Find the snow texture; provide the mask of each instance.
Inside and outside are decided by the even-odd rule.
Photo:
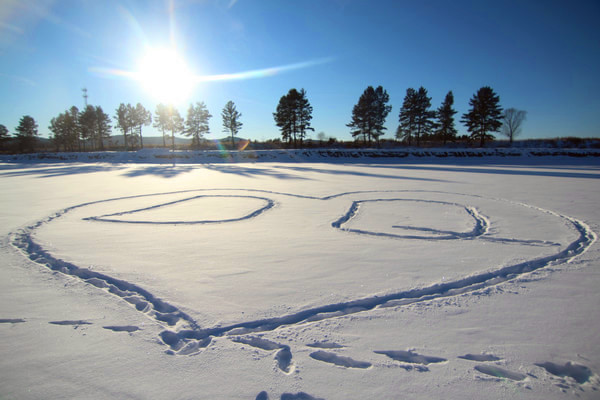
[[[2,297],[0,328],[4,339],[0,396],[24,398],[54,397],[107,398],[190,398],[199,393],[211,398],[303,399],[388,398],[396,396],[399,384],[415,397],[498,398],[511,389],[524,398],[595,397],[599,390],[598,313],[597,235],[600,168],[592,153],[539,155],[520,149],[507,164],[475,166],[470,162],[456,165],[394,164],[399,152],[309,151],[256,153],[263,163],[206,165],[48,164],[63,161],[47,155],[14,157],[0,169],[3,194]],[[138,162],[171,154],[158,152],[97,153],[95,160]],[[352,158],[352,164],[268,164],[268,157],[274,160]],[[509,157],[511,150],[489,150],[493,154],[465,151],[466,157]],[[436,152],[426,157],[459,158],[462,152]],[[561,162],[554,166],[538,162],[548,157]],[[215,155],[195,152],[189,157],[206,159]],[[536,159],[521,166],[511,164],[526,157]],[[24,386],[30,370],[40,376]],[[385,164],[361,164],[385,157]],[[65,373],[50,372],[57,362]],[[31,347],[41,337],[43,348]],[[407,159],[421,156],[409,151]],[[240,160],[242,153],[228,156]]]

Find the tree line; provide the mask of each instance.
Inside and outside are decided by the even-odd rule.
[[[203,101],[190,104],[185,120],[178,110],[171,105],[157,104],[154,115],[139,103],[135,105],[121,103],[113,116],[114,126],[123,136],[123,146],[125,150],[144,149],[142,129],[151,124],[162,133],[163,147],[167,147],[167,138],[171,140],[170,146],[175,150],[175,135],[180,134],[192,138],[192,148],[199,149],[205,135],[210,134],[209,121],[212,116]],[[455,114],[453,92],[449,91],[439,108],[432,110],[431,99],[423,86],[418,89],[408,88],[398,115],[398,127],[395,134],[396,139],[410,146],[420,146],[423,141],[436,140],[444,144],[458,140],[454,118]],[[73,106],[52,119],[48,128],[52,133],[50,138],[57,151],[69,151],[104,150],[106,141],[111,137],[113,127],[111,117],[99,106],[86,105],[82,111]],[[476,141],[483,147],[487,141],[494,139],[493,133],[498,132],[508,137],[511,145],[514,138],[520,134],[522,124],[526,117],[526,112],[512,108],[504,110],[500,107],[500,98],[490,86],[484,86],[477,91],[469,101],[470,110],[459,120],[467,127],[471,140]],[[392,108],[387,92],[380,85],[376,88],[368,86],[352,109],[351,121],[346,125],[355,141],[362,142],[364,146],[379,145],[380,137],[386,132],[385,121]],[[308,99],[305,89],[298,90],[294,88],[281,98],[273,115],[274,120],[281,133],[282,141],[291,147],[302,147],[308,131],[314,131],[311,125],[313,109]],[[15,138],[19,152],[34,151],[38,130],[37,122],[29,115],[21,118],[12,139],[5,125],[0,125],[0,150],[4,150],[8,141]],[[231,136],[231,148],[235,148],[235,138],[243,125],[241,115],[233,101],[227,101],[221,112],[223,130]],[[320,142],[324,137],[322,131],[319,135]]]
[[[399,114],[399,123],[395,138],[409,145],[420,146],[423,140],[436,140],[445,143],[457,141],[457,130],[455,126],[454,115],[458,112],[453,109],[454,99],[452,91],[448,92],[439,108],[435,110],[431,109],[431,98],[423,86],[417,90],[408,87]],[[527,112],[511,108],[504,110],[499,106],[500,97],[488,86],[484,86],[477,91],[469,101],[470,108],[468,112],[462,115],[461,122],[467,127],[471,140],[478,141],[480,146],[484,146],[486,141],[493,140],[493,133],[502,129],[501,133],[508,137],[511,145],[514,138],[519,134]],[[350,128],[350,133],[357,141],[361,139],[365,146],[371,146],[373,142],[379,143],[379,139],[386,132],[385,121],[392,108],[388,103],[390,97],[381,85],[376,88],[369,86],[361,95],[352,110],[351,120],[346,126]],[[305,138],[307,130],[314,130],[310,125],[312,110],[304,89],[292,89],[281,98],[273,117],[281,132],[282,139],[295,147]]]

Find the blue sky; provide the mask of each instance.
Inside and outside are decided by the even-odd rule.
[[[115,1],[81,0],[37,1],[3,0],[0,6],[0,120],[12,133],[23,115],[32,115],[39,124],[41,136],[47,136],[50,119],[73,105],[83,108],[82,87],[88,88],[89,104],[100,105],[112,117],[119,103],[140,103],[153,112],[160,100],[126,73],[135,73],[149,48],[174,47],[196,77],[230,74],[292,65],[299,68],[276,68],[268,73],[246,74],[246,79],[214,80],[190,84],[190,97],[177,106],[183,117],[190,102],[204,101],[212,114],[210,138],[223,137],[220,113],[227,100],[233,100],[242,114],[242,137],[261,140],[280,137],[272,116],[280,97],[292,88],[304,88],[314,109],[312,124],[316,131],[345,140],[352,138],[346,125],[350,120],[352,108],[366,87],[381,85],[389,92],[392,109],[386,124],[388,131],[384,137],[392,138],[398,124],[398,114],[407,88],[425,86],[432,98],[433,109],[438,107],[450,89],[454,94],[459,134],[467,133],[458,119],[468,108],[468,101],[481,86],[491,86],[500,97],[502,106],[526,110],[528,114],[521,138],[571,136],[600,137],[600,27],[600,1],[498,1],[476,0],[471,1],[279,0],[233,0]],[[158,134],[152,127],[145,127],[144,135]]]

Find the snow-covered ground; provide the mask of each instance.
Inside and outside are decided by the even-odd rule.
[[[0,234],[0,397],[10,399],[67,398],[222,399],[571,398],[600,397],[600,253],[596,233],[600,231],[600,163],[597,157],[548,156],[529,157],[524,166],[497,154],[480,165],[469,158],[452,157],[441,163],[405,163],[396,159],[373,165],[371,156],[348,163],[287,162],[183,164],[69,163],[19,160],[0,164]],[[123,162],[122,156],[102,157]]]

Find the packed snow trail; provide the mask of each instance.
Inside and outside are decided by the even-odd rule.
[[[224,336],[237,336],[259,331],[271,331],[280,327],[321,320],[374,309],[378,307],[392,307],[457,295],[493,286],[547,266],[568,262],[585,252],[596,241],[596,234],[582,221],[526,204],[499,199],[491,199],[537,210],[561,219],[577,233],[578,237],[557,253],[450,281],[379,296],[371,296],[345,302],[328,304],[273,318],[260,319],[209,328],[200,327],[193,318],[176,307],[158,298],[138,285],[81,267],[53,256],[33,239],[33,233],[41,226],[47,224],[73,210],[94,204],[161,195],[213,191],[209,189],[202,189],[122,197],[85,203],[66,208],[11,235],[11,243],[32,261],[48,268],[77,278],[96,287],[107,291],[121,298],[165,328],[160,335],[161,341],[170,348],[169,354],[187,355],[196,353],[211,343],[213,337]],[[533,240],[527,241],[485,237],[490,222],[473,207],[450,202],[416,199],[396,198],[363,200],[354,201],[348,211],[330,226],[352,233],[382,236],[395,239],[446,240],[452,239],[512,241],[534,245],[549,244],[542,241]],[[361,203],[383,201],[418,201],[462,207],[475,223],[473,229],[468,232],[443,231],[424,227],[411,227],[411,229],[431,233],[432,236],[386,234],[347,228],[342,227],[356,215]],[[221,191],[256,192],[324,201],[344,196],[371,193],[427,193],[448,194],[484,198],[480,196],[434,191],[362,191],[342,193],[323,197],[317,197],[250,189],[213,189]],[[215,195],[211,197],[230,197],[251,198],[264,201],[264,205],[243,217],[223,220],[171,221],[166,223],[184,224],[233,223],[258,217],[275,206],[275,201],[265,197],[242,195]],[[198,195],[188,198],[139,209],[86,218],[86,220],[108,223],[158,223],[162,222],[118,220],[113,217],[171,205],[185,201],[208,196]],[[289,372],[291,363],[291,353],[289,347],[279,344],[277,356],[282,371]],[[323,357],[335,363],[333,359],[320,353]]]

